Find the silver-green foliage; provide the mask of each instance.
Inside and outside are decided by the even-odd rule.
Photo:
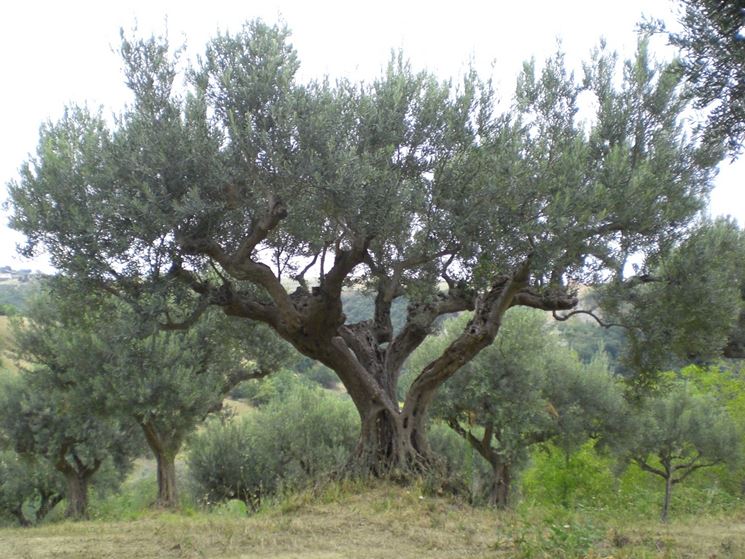
[[[23,456],[13,450],[0,450],[0,514],[12,516],[19,524],[24,526],[40,522],[64,496],[64,481],[60,473],[56,471],[50,463],[42,457],[33,457]]]
[[[242,417],[223,422],[213,421],[189,443],[189,469],[200,497],[211,503],[227,499],[239,499],[255,506],[264,498],[283,488],[297,487],[321,478],[343,466],[355,442],[359,427],[351,402],[345,397],[296,380],[293,386],[265,406]]]
[[[373,83],[321,80],[302,83],[295,77],[300,63],[284,28],[252,21],[236,33],[217,36],[186,71],[186,87],[176,88],[179,66],[165,39],[122,40],[125,75],[135,100],[111,125],[99,114],[77,107],[42,128],[38,150],[9,186],[13,226],[27,235],[26,254],[43,245],[56,266],[90,285],[132,296],[152,290],[197,303],[196,311],[215,304],[229,314],[266,324],[306,356],[334,370],[351,396],[363,423],[358,460],[361,469],[377,473],[401,469],[420,470],[428,461],[422,418],[438,387],[496,338],[504,311],[514,305],[553,311],[575,307],[577,283],[633,283],[626,263],[632,254],[644,255],[644,271],[672,245],[705,204],[720,151],[687,137],[681,120],[686,108],[675,66],[655,64],[643,43],[621,70],[609,49],[600,49],[587,66],[583,80],[574,78],[560,52],[542,65],[525,64],[513,98],[500,106],[491,84],[470,70],[459,80],[444,81],[426,72],[417,72],[399,55]],[[401,407],[396,389],[402,365],[444,314],[475,309],[474,319],[442,356],[424,366]],[[374,315],[349,326],[341,304],[342,286],[363,282],[375,295]],[[403,327],[393,330],[392,304],[406,297],[410,303]],[[579,99],[584,93],[594,100],[594,114],[581,120]],[[289,276],[298,282],[294,292],[287,286]]]
[[[513,309],[507,313],[500,334],[494,342],[463,368],[463,373],[444,384],[431,408],[433,416],[446,422],[472,446],[492,466],[494,481],[508,491],[509,482],[523,464],[532,445],[552,441],[569,454],[590,437],[612,438],[624,430],[626,409],[620,386],[608,369],[607,361],[603,355],[598,355],[588,364],[582,363],[560,338],[541,312],[523,309]],[[419,360],[426,361],[439,351],[438,345],[446,344],[470,317],[462,316],[446,322],[440,336],[426,341],[413,356],[411,366],[416,370]],[[503,494],[499,503],[496,495],[491,500],[505,506],[507,494]]]

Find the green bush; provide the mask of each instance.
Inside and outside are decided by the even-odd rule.
[[[617,483],[613,470],[613,462],[611,458],[602,456],[595,450],[593,441],[589,441],[574,453],[568,453],[554,445],[545,445],[539,450],[533,453],[531,466],[524,472],[522,479],[522,489],[524,497],[530,501],[546,505],[560,505],[565,507],[600,508],[610,505],[615,499]]]
[[[11,317],[19,314],[19,309],[15,306],[10,304],[4,303],[0,303],[0,316],[7,316]]]
[[[223,422],[213,421],[191,441],[188,460],[190,472],[200,499],[208,503],[214,503],[237,498],[255,508],[264,497],[284,488],[295,488],[308,483],[338,468],[344,463],[356,440],[358,428],[358,420],[351,402],[345,397],[329,393],[316,387],[295,383],[283,393],[283,397],[270,400],[266,406],[255,413],[238,420]]]
[[[263,379],[245,381],[237,385],[230,393],[231,398],[246,400],[256,407],[264,406],[273,401],[283,399],[295,386],[300,385],[310,386],[314,384],[312,381],[297,373],[286,369],[283,369]]]

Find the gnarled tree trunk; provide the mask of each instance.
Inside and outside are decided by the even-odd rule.
[[[170,273],[186,280],[196,292],[223,308],[225,314],[248,318],[266,323],[301,353],[322,363],[336,372],[360,414],[361,428],[360,439],[350,462],[350,469],[357,474],[380,475],[418,473],[431,462],[423,426],[429,405],[439,387],[495,338],[505,312],[514,304],[553,310],[569,309],[576,305],[577,298],[539,295],[529,289],[531,255],[509,273],[496,279],[490,287],[480,294],[450,279],[446,269],[455,254],[448,251],[408,258],[386,265],[376,262],[368,250],[372,237],[353,236],[345,247],[337,243],[332,269],[324,270],[325,249],[320,253],[321,267],[318,286],[310,289],[303,277],[309,266],[295,278],[300,286],[290,295],[269,266],[251,259],[255,249],[288,213],[280,199],[271,196],[266,212],[238,249],[230,254],[216,243],[197,238],[182,237],[178,240],[186,253],[207,255],[221,266],[230,277],[260,285],[272,301],[260,300],[237,290],[227,280],[218,288],[196,279],[194,275],[177,265]],[[402,409],[398,402],[396,388],[403,363],[431,333],[437,318],[466,310],[474,311],[474,317],[465,330],[440,357],[425,367],[413,382]],[[452,255],[441,271],[449,288],[424,301],[410,303],[405,326],[394,334],[391,317],[392,302],[405,294],[404,276],[408,271],[429,262],[434,263],[447,254]],[[374,316],[369,320],[347,325],[341,302],[342,288],[357,266],[365,263],[377,283]]]
[[[511,485],[511,473],[509,465],[504,462],[498,461],[492,464],[492,479],[489,497],[489,505],[502,509],[506,509],[509,504]]]
[[[352,473],[380,477],[406,477],[412,474],[419,474],[429,469],[432,462],[424,431],[425,427],[421,419],[414,418],[405,412],[392,413],[384,408],[377,408],[362,414],[360,436],[354,452],[349,462],[349,468]]]

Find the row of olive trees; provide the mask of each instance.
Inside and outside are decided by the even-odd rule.
[[[88,484],[107,460],[124,476],[134,458],[146,445],[157,462],[158,506],[173,507],[179,503],[174,460],[186,438],[207,415],[220,410],[226,393],[243,380],[262,377],[277,368],[288,355],[286,348],[260,328],[237,330],[233,321],[219,314],[206,315],[188,331],[165,332],[117,300],[104,297],[85,300],[75,294],[64,280],[48,281],[47,291],[35,300],[23,320],[16,321],[14,336],[18,355],[27,365],[21,375],[8,381],[1,391],[0,424],[5,446],[16,455],[8,460],[9,468],[19,459],[31,463],[33,468],[52,469],[64,477],[68,516],[77,518],[86,516]],[[36,511],[47,511],[46,502],[61,495],[59,491],[52,497],[40,499]]]

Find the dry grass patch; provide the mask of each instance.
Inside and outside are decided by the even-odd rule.
[[[306,559],[363,557],[367,559],[452,558],[612,558],[616,559],[671,558],[745,558],[745,529],[742,517],[690,519],[664,526],[655,521],[618,524],[575,514],[558,526],[544,510],[508,513],[473,508],[450,499],[426,497],[417,489],[378,484],[361,490],[333,484],[319,491],[294,495],[252,516],[242,516],[229,506],[209,514],[187,516],[155,512],[133,522],[92,522],[51,524],[37,528],[0,530],[0,557],[44,559],[53,557],[137,559],[158,558],[301,558]]]

